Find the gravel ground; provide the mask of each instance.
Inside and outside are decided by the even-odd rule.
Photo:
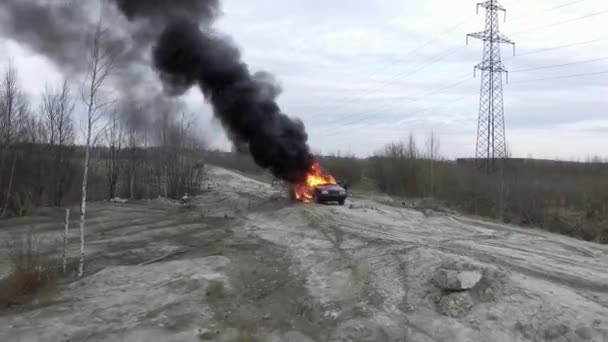
[[[211,188],[185,206],[162,199],[129,203],[91,203],[87,237],[89,258],[84,279],[76,279],[72,272],[61,281],[53,297],[0,310],[0,341],[359,341],[608,341],[608,248],[540,231],[481,221],[446,213],[422,212],[391,204],[385,197],[353,194],[344,206],[294,204],[268,185],[220,168],[212,168],[209,175]],[[56,248],[62,231],[62,213],[48,209],[37,216],[0,222],[0,239],[6,239],[31,227],[52,248]],[[78,241],[74,224],[70,255],[77,256]],[[175,251],[183,252],[151,264],[140,264]],[[9,272],[7,260],[0,260],[0,275]]]

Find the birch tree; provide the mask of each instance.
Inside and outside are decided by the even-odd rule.
[[[88,68],[85,79],[82,84],[81,93],[82,99],[87,109],[84,128],[85,152],[81,194],[80,217],[80,236],[81,244],[78,276],[82,278],[84,271],[84,264],[85,254],[84,245],[86,221],[86,212],[87,190],[90,161],[90,154],[91,146],[94,145],[99,135],[98,125],[104,114],[104,113],[113,102],[103,88],[104,83],[108,80],[115,68],[116,64],[116,54],[108,48],[106,41],[108,33],[103,27],[101,18],[96,25],[89,49],[88,56]]]

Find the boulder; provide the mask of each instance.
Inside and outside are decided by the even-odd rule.
[[[482,277],[481,271],[473,270],[465,270],[461,271],[457,270],[440,269],[433,278],[434,284],[444,290],[451,291],[464,291],[469,290],[475,286],[480,281]]]

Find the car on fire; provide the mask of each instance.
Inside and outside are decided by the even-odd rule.
[[[340,205],[344,205],[347,197],[347,190],[343,187],[337,184],[325,184],[323,185],[318,185],[314,187],[313,197],[313,201],[317,203],[336,202]]]

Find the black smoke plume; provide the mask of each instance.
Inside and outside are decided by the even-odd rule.
[[[292,119],[281,111],[275,99],[282,91],[273,76],[264,72],[251,73],[242,59],[239,50],[229,38],[218,33],[211,28],[213,21],[221,14],[219,0],[62,0],[1,0],[0,5],[0,33],[25,44],[48,57],[66,72],[72,74],[82,72],[86,65],[86,37],[82,33],[94,27],[99,17],[90,14],[101,8],[103,22],[109,23],[107,39],[113,50],[120,51],[119,72],[116,86],[126,100],[136,99],[152,111],[166,106],[148,106],[144,103],[176,103],[168,97],[179,95],[193,86],[199,87],[238,150],[248,149],[257,164],[271,171],[275,176],[293,182],[301,181],[314,162],[307,143],[307,135],[301,121]],[[141,72],[152,63],[163,83],[165,92],[150,87],[150,77]],[[139,120],[144,124],[152,120]]]
[[[46,57],[56,65],[66,77],[74,81],[82,80],[82,73],[86,72],[88,59],[90,36],[101,17],[104,28],[104,47],[116,54],[116,72],[112,78],[114,91],[122,105],[120,111],[121,119],[135,131],[144,133],[150,130],[156,118],[163,116],[168,107],[172,107],[170,111],[176,113],[183,108],[179,100],[169,98],[164,94],[151,67],[151,48],[164,26],[154,24],[162,21],[158,16],[136,22],[129,22],[127,17],[119,11],[117,0],[0,0],[0,36],[13,40]],[[189,13],[193,19],[203,21],[212,19],[205,12],[176,7],[174,12]],[[132,15],[149,12],[132,5],[128,9]],[[145,108],[147,112],[128,110],[132,107]],[[141,119],[133,120],[134,115]],[[133,105],[125,106],[135,102],[137,106]],[[156,105],[163,102],[163,106]]]
[[[187,18],[198,23],[208,23],[219,15],[219,0],[173,0],[169,1],[165,0],[111,0],[116,3],[119,9],[131,20],[137,18],[141,18],[164,21],[181,18]]]
[[[239,50],[226,38],[208,28],[201,30],[197,24],[186,21],[175,21],[169,25],[161,35],[153,53],[155,65],[165,81],[178,88],[184,89],[196,84],[200,87],[208,100],[213,106],[215,113],[231,136],[240,141],[247,143],[251,154],[257,164],[264,168],[270,169],[275,176],[293,182],[302,180],[312,164],[313,158],[309,150],[304,126],[300,121],[291,119],[281,111],[275,100],[280,90],[273,78],[267,73],[251,74],[246,64],[242,62]]]

